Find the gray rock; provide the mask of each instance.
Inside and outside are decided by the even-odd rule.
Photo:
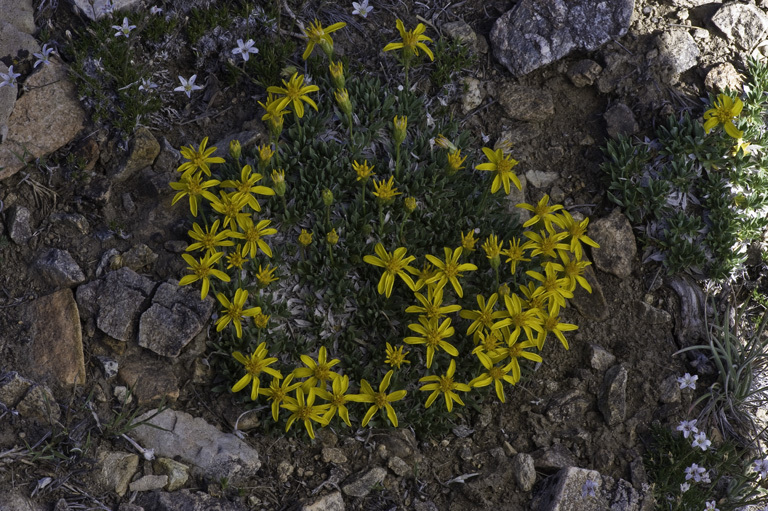
[[[162,457],[155,460],[153,467],[155,472],[165,474],[168,479],[167,486],[164,488],[168,491],[175,491],[180,489],[187,483],[189,476],[189,467],[186,465],[178,462],[169,458],[164,458]]]
[[[15,407],[34,383],[33,381],[22,377],[16,371],[3,374],[0,378],[0,402],[6,406],[11,408]]]
[[[95,356],[96,360],[98,361],[103,374],[106,379],[109,380],[113,379],[118,374],[119,370],[119,363],[115,360],[111,358],[104,356]]]
[[[621,365],[617,365],[612,367],[605,373],[601,387],[598,394],[598,408],[609,426],[615,426],[622,422],[626,416],[626,388],[628,376],[627,370]]]
[[[336,491],[331,493],[318,497],[309,502],[305,503],[301,508],[301,511],[345,511],[345,504],[342,495],[339,491]]]
[[[514,481],[519,489],[524,492],[528,492],[532,490],[536,480],[536,471],[533,457],[526,453],[518,453],[512,457],[511,466]]]
[[[222,432],[201,418],[196,418],[184,412],[167,409],[149,419],[157,410],[151,410],[135,420],[137,424],[147,419],[147,423],[136,427],[133,431],[134,439],[146,448],[154,449],[156,455],[176,459],[199,469],[206,477],[216,480],[226,476],[234,485],[244,481],[258,471],[261,466],[258,452],[234,435]]]
[[[547,480],[543,491],[536,496],[531,504],[531,508],[535,511],[568,511],[572,510],[587,511],[601,511],[613,509],[604,494],[604,486],[601,476],[598,472],[569,466],[564,468]],[[582,495],[582,489],[588,480],[597,483],[597,488],[594,496],[586,497]]]
[[[41,422],[47,422],[53,424],[61,418],[61,411],[50,389],[44,385],[36,385],[29,389],[21,400],[16,406],[20,416],[26,418],[35,419]]]
[[[762,41],[768,28],[768,16],[755,5],[733,2],[721,6],[710,21],[725,35],[727,39],[745,50],[750,50],[757,44]]]
[[[663,310],[656,308],[641,300],[637,300],[633,302],[632,307],[636,315],[643,323],[657,325],[671,324],[673,318],[669,313]]]
[[[576,465],[576,459],[569,449],[560,443],[557,443],[548,448],[535,451],[532,455],[534,459],[534,465],[537,470],[551,471],[558,470],[565,467]]]
[[[158,491],[139,494],[136,500],[145,510],[160,511],[248,511],[252,508],[234,501],[230,501],[225,498],[214,497],[204,492],[193,492],[185,489],[180,491],[170,493]]]
[[[600,270],[613,274],[620,278],[626,278],[631,274],[635,257],[637,253],[636,241],[629,220],[621,213],[619,209],[615,209],[608,217],[601,218],[592,223],[590,227],[590,237],[601,247],[592,249],[593,262]]]
[[[87,219],[83,215],[75,213],[71,214],[58,212],[50,214],[49,219],[52,223],[56,223],[57,227],[61,227],[72,230],[80,234],[87,235],[90,231],[90,225]]]
[[[472,77],[466,77],[463,81],[465,89],[461,99],[462,103],[462,110],[465,114],[480,106],[486,94],[481,81]]]
[[[553,96],[546,90],[539,88],[533,88],[510,83],[506,83],[499,87],[496,93],[497,100],[504,109],[507,117],[514,120],[537,122],[545,121],[555,114]]]
[[[141,0],[72,0],[75,6],[85,15],[92,20],[96,20],[109,15],[106,6],[111,2],[114,12],[129,10],[137,6],[141,3]]]
[[[609,137],[616,139],[620,136],[629,136],[639,132],[639,126],[631,109],[623,103],[617,103],[608,109],[603,116],[606,123],[606,127]]]
[[[161,489],[165,487],[168,483],[168,476],[164,475],[145,475],[139,479],[130,483],[128,488],[132,492],[143,492]]]
[[[161,284],[155,294],[151,307],[142,314],[139,326],[139,345],[163,356],[170,357],[177,357],[185,346],[201,331],[212,314],[215,302],[210,295],[202,302],[196,289],[189,287],[181,287],[175,282]]]
[[[31,217],[31,213],[25,206],[14,206],[9,210],[7,219],[8,233],[12,241],[19,245],[24,245],[32,238]]]
[[[602,71],[602,67],[595,61],[588,59],[582,59],[569,67],[566,74],[575,87],[583,87],[592,85],[598,77]]]
[[[122,255],[121,258],[122,265],[136,271],[146,267],[151,267],[158,260],[158,255],[154,252],[146,245],[140,242],[138,245],[134,246]]]
[[[613,366],[616,359],[616,357],[599,345],[594,344],[590,344],[590,367],[599,371],[604,371]]]
[[[164,137],[161,146],[161,152],[155,160],[153,167],[155,171],[161,174],[170,174],[175,172],[181,159],[181,155],[180,151],[172,146]],[[180,176],[174,175],[174,182]]]
[[[681,399],[681,391],[676,376],[672,375],[662,381],[659,387],[659,401],[665,404],[679,403]]]
[[[549,171],[533,170],[534,169],[527,171],[525,175],[528,183],[534,187],[540,189],[546,188],[559,179],[559,174],[554,171]]]
[[[347,462],[347,459],[342,450],[338,448],[330,447],[324,447],[321,452],[321,458],[324,463],[329,463],[342,464]]]
[[[83,197],[99,206],[105,205],[111,199],[112,183],[110,179],[103,175],[95,173],[89,173],[87,184],[82,190]],[[109,239],[111,239],[114,233],[109,230]]]
[[[699,49],[694,39],[686,30],[671,28],[658,36],[656,42],[659,54],[658,60],[654,66],[659,74],[660,78],[667,84],[674,84],[678,82],[681,74],[695,66],[700,55]]]
[[[387,461],[387,467],[400,477],[404,477],[412,472],[410,465],[401,458],[397,456],[391,456]]]
[[[26,79],[25,86],[26,91],[16,102],[8,121],[8,134],[0,146],[0,180],[12,176],[32,160],[56,150],[70,142],[84,126],[85,114],[78,100],[76,88],[69,78],[66,66],[53,59],[50,65],[42,65]],[[22,162],[17,158],[16,154],[25,155]],[[0,42],[4,39],[0,29]],[[32,51],[40,51],[39,46]]]
[[[144,356],[136,356],[121,362],[118,374],[119,380],[132,390],[132,394],[138,401],[139,405],[145,405],[159,402],[164,399],[166,403],[177,400],[180,392],[178,380],[174,372],[167,370],[167,362]]]
[[[63,287],[70,288],[80,284],[85,281],[86,277],[81,268],[67,251],[53,248],[44,252],[38,259],[35,264],[36,268],[40,271],[42,277],[55,287]]]
[[[360,476],[355,478],[350,482],[346,483],[342,488],[343,493],[348,496],[362,498],[367,496],[373,488],[375,486],[383,482],[387,474],[386,469],[379,467],[375,467]]]
[[[18,86],[6,86],[1,88],[0,89],[0,144],[3,140],[7,135],[8,131],[8,120],[13,110],[18,93]],[[0,62],[0,73],[8,74],[8,68],[4,63]]]
[[[180,254],[184,253],[189,245],[188,241],[178,240],[170,240],[164,243],[164,249],[171,253]]]
[[[454,22],[447,22],[442,24],[441,29],[449,37],[462,43],[472,51],[478,52],[478,37],[474,30],[463,20],[459,20]]]
[[[609,40],[623,36],[628,30],[634,4],[634,0],[619,0],[612,2],[596,2],[592,0],[556,0],[545,2],[537,0],[522,0],[512,9],[501,16],[494,24],[490,38],[495,57],[515,76],[523,75],[561,58],[576,50],[593,51]]]
[[[22,492],[10,489],[6,489],[4,490],[0,490],[0,511],[47,511],[49,507],[39,504],[22,494]]]
[[[117,182],[121,182],[126,180],[133,176],[136,171],[152,165],[162,149],[158,142],[148,129],[144,127],[140,127],[136,131],[130,144],[129,153],[126,162],[122,165],[116,168],[109,176]]]
[[[553,397],[548,404],[545,414],[548,419],[553,422],[565,425],[570,422],[580,424],[586,423],[585,415],[591,406],[591,401],[585,393],[577,389],[571,389]]]
[[[735,68],[730,62],[726,62],[715,65],[707,74],[705,78],[705,85],[708,90],[715,92],[722,92],[727,89],[736,90],[741,90],[743,80],[741,76]]]
[[[40,52],[40,46],[36,39],[28,32],[21,30],[11,23],[7,22],[4,16],[0,23],[0,58],[5,57],[10,57],[12,61],[17,60],[21,60],[32,57],[33,52]],[[15,65],[15,72],[19,68]],[[2,12],[7,12],[4,8]]]
[[[32,0],[0,0],[0,12],[3,12],[3,20],[12,25],[20,31],[29,34],[33,34],[36,28],[34,21],[34,8]]]

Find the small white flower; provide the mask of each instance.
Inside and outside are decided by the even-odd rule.
[[[755,460],[753,469],[760,474],[760,477],[764,479],[768,478],[768,458],[764,458],[766,459],[761,459]]]
[[[595,481],[587,479],[582,487],[582,499],[588,496],[595,497],[596,495],[597,484]]]
[[[398,85],[397,89],[402,92],[404,89],[403,85]]]
[[[150,9],[150,14],[154,15],[158,15],[162,13],[163,9],[156,6],[152,6]]]
[[[680,484],[680,489],[681,493],[683,493],[687,492],[690,488],[690,483],[686,482]]]
[[[2,81],[0,81],[0,88],[7,85],[10,86],[17,86],[17,80],[15,79],[22,75],[19,73],[14,73],[13,69],[13,65],[11,65],[7,74],[5,73],[0,73],[0,78],[2,78]]]
[[[111,0],[107,0],[101,10],[102,10],[102,14],[106,14],[111,15],[113,14],[114,8]]]
[[[241,54],[244,61],[248,62],[250,53],[255,54],[259,52],[258,48],[254,47],[255,42],[251,39],[244,43],[242,39],[237,40],[238,47],[233,49],[232,52],[234,54]]]
[[[700,447],[705,452],[711,444],[711,441],[706,438],[705,432],[700,432],[694,435],[694,440],[692,443],[692,447]]]
[[[717,507],[716,509],[716,501],[713,500],[711,501],[706,502],[706,506],[705,511],[719,511]]]
[[[195,90],[199,90],[203,88],[194,84],[196,77],[196,73],[188,80],[184,79],[182,76],[178,76],[181,83],[181,86],[175,88],[174,91],[184,92],[189,97],[191,97],[191,92]]]
[[[698,375],[690,375],[689,373],[685,373],[684,377],[678,377],[677,380],[680,386],[680,389],[691,388],[692,390],[696,388],[696,382],[698,379]]]
[[[481,133],[481,138],[483,142],[487,144],[490,140],[490,136],[483,133]]]
[[[705,471],[701,476],[701,482],[707,484],[711,483],[709,472]]]
[[[369,6],[368,0],[363,0],[361,3],[355,2],[352,3],[354,9],[352,12],[353,15],[358,15],[364,18],[366,18],[369,13],[373,11],[373,7]]]
[[[127,17],[124,17],[122,25],[115,25],[111,27],[116,30],[115,37],[123,36],[128,38],[131,31],[137,27],[135,25],[131,25]]]
[[[33,68],[37,67],[41,64],[50,65],[50,61],[49,59],[54,50],[53,48],[49,48],[47,43],[44,44],[40,53],[32,53],[38,60],[34,63]]]
[[[138,89],[141,91],[149,92],[151,89],[155,89],[159,86],[155,83],[150,80],[152,79],[146,79],[142,78],[141,80],[141,84]]]
[[[680,422],[676,429],[683,432],[684,438],[688,438],[691,433],[698,433],[698,429],[695,426],[698,420],[694,419],[689,421],[684,420]]]
[[[700,482],[702,478],[702,475],[706,473],[706,469],[697,465],[698,464],[694,463],[685,469],[686,476],[685,479],[687,481],[693,478],[695,482]]]

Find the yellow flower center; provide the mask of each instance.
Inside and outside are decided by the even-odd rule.
[[[477,319],[477,320],[483,324],[486,328],[490,328],[492,324],[492,311],[488,310],[481,310]]]
[[[262,371],[264,367],[264,362],[262,359],[255,357],[249,357],[246,364],[245,363],[245,368],[247,373],[253,376],[258,376]]]
[[[539,244],[540,250],[546,254],[547,253],[554,251],[557,241],[553,237],[547,236],[549,237],[543,237]]]
[[[447,278],[453,278],[457,276],[459,272],[458,269],[458,264],[450,262],[447,262],[445,266],[444,273]]]
[[[296,413],[297,413],[299,419],[304,420],[308,420],[310,417],[312,413],[312,407],[307,406],[305,405],[306,406],[299,407]]]
[[[382,392],[378,392],[374,394],[374,403],[376,407],[381,408],[385,407],[387,403],[387,398],[386,393]]]
[[[559,323],[559,318],[557,317],[550,316],[545,320],[542,326],[548,332],[554,331],[555,330]]]
[[[715,116],[720,124],[724,124],[730,121],[735,117],[732,113],[730,109],[726,108],[721,104],[715,106]]]
[[[232,303],[226,314],[226,316],[230,318],[232,320],[237,320],[239,321],[242,316],[242,307],[236,305]]]
[[[444,376],[440,376],[440,383],[439,381],[440,390],[444,393],[446,393],[454,388],[454,383],[451,377]]]
[[[195,179],[188,182],[187,187],[188,193],[191,195],[200,195],[203,190],[202,186],[199,180]]]
[[[586,228],[579,223],[574,223],[569,227],[568,232],[572,238],[578,238],[584,235]]]
[[[513,168],[513,165],[511,161],[505,158],[502,158],[501,160],[497,162],[496,167],[497,167],[497,171],[502,174],[507,173]]]
[[[508,348],[508,354],[509,354],[511,358],[519,358],[522,352],[523,352],[523,348],[519,345],[514,345]]]
[[[502,368],[495,366],[490,369],[488,373],[491,377],[493,380],[497,380],[501,379],[504,374]]]
[[[212,233],[205,233],[200,241],[201,244],[207,249],[212,249],[215,245],[216,242],[215,237]]]
[[[211,268],[206,266],[200,266],[194,270],[194,272],[197,277],[202,279],[207,278],[210,272]]]
[[[325,364],[320,364],[315,367],[313,371],[313,375],[317,380],[322,381],[328,381],[330,378],[330,372],[329,367]]]
[[[246,229],[244,233],[245,239],[248,242],[257,242],[261,237],[259,230],[255,227],[251,227]]]
[[[439,346],[439,343],[442,339],[437,331],[428,331],[426,338],[426,346],[436,348]]]

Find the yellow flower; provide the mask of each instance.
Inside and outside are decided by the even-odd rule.
[[[317,112],[317,105],[307,94],[314,92],[319,91],[319,87],[315,85],[303,85],[304,81],[304,75],[299,76],[297,72],[292,75],[288,83],[282,80],[285,87],[270,86],[267,90],[270,93],[280,94],[284,96],[279,101],[275,108],[279,111],[286,107],[290,102],[297,116],[301,119],[304,115],[304,110],[303,101],[312,106]]]
[[[308,232],[304,229],[302,229],[300,234],[299,235],[298,240],[301,246],[305,247],[309,246],[312,242],[312,236],[313,236],[311,232]]]
[[[314,440],[315,436],[313,426],[311,421],[314,421],[324,426],[328,424],[322,415],[327,412],[328,404],[318,405],[314,405],[316,394],[314,389],[310,389],[306,397],[304,390],[300,387],[296,389],[296,398],[287,397],[282,407],[292,412],[287,421],[286,428],[286,433],[297,419],[302,420],[310,438]]]
[[[240,196],[234,193],[229,194],[223,191],[219,191],[220,197],[211,201],[211,206],[213,210],[224,216],[223,226],[231,228],[232,230],[236,229],[236,224],[240,223],[244,218],[249,217],[248,213],[242,211],[247,204],[248,198]],[[237,237],[232,233],[230,237]]]
[[[542,329],[536,340],[539,350],[541,350],[548,333],[553,333],[567,350],[569,349],[569,345],[563,333],[566,331],[572,331],[578,329],[577,325],[564,323],[560,323],[558,315],[556,311],[545,314],[542,318]]]
[[[498,237],[494,234],[491,234],[482,245],[482,248],[485,252],[487,258],[491,261],[491,265],[494,269],[499,267],[500,259],[501,246],[498,241]]]
[[[256,185],[257,182],[261,180],[263,176],[258,173],[253,173],[251,165],[245,165],[241,170],[240,180],[226,180],[221,183],[221,187],[235,189],[233,200],[237,200],[244,199],[246,204],[251,207],[254,211],[261,211],[260,205],[253,194],[270,196],[275,195],[274,190],[266,186]]]
[[[462,157],[459,149],[457,149],[449,152],[447,156],[447,166],[446,170],[448,175],[452,175],[464,168],[463,164],[467,157],[467,156]]]
[[[301,384],[300,382],[292,383],[293,375],[289,374],[281,383],[279,378],[274,378],[268,388],[259,390],[259,393],[266,396],[272,403],[271,407],[273,419],[274,421],[278,421],[280,406],[289,397],[288,394],[298,388]]]
[[[570,251],[574,254],[577,260],[581,260],[583,251],[582,248],[582,243],[595,248],[599,248],[598,244],[586,235],[587,227],[590,218],[584,218],[581,222],[577,222],[568,211],[563,210],[560,214],[559,225],[567,232],[570,237],[569,247]]]
[[[294,376],[298,378],[308,378],[303,382],[302,387],[305,391],[309,391],[309,389],[316,386],[324,388],[326,382],[333,380],[340,377],[338,373],[331,371],[330,368],[339,363],[340,359],[327,360],[327,349],[322,345],[319,350],[317,362],[307,355],[300,355],[301,361],[307,366],[298,368],[293,371]]]
[[[547,262],[545,265],[545,274],[533,271],[527,271],[526,274],[535,279],[540,281],[543,289],[543,298],[548,300],[548,310],[553,313],[557,313],[560,307],[565,307],[566,303],[565,299],[573,298],[573,293],[569,290],[570,282],[568,279],[560,277],[558,272],[564,271],[563,266],[557,263]]]
[[[333,41],[329,34],[346,26],[346,23],[342,22],[335,23],[329,26],[324,28],[319,21],[315,18],[314,23],[310,22],[309,27],[303,31],[308,40],[307,46],[302,56],[305,61],[310,56],[316,44],[320,46],[330,59],[333,52]]]
[[[385,362],[394,368],[400,369],[402,364],[410,364],[410,361],[406,359],[406,355],[410,353],[409,351],[403,351],[405,346],[398,346],[397,348],[393,348],[390,343],[386,342],[386,357]]]
[[[225,282],[229,282],[230,278],[227,274],[212,267],[214,266],[224,254],[220,252],[215,252],[204,257],[199,261],[188,254],[182,254],[182,258],[190,265],[186,268],[194,273],[182,277],[179,283],[180,286],[187,285],[198,280],[202,280],[201,300],[204,300],[208,293],[210,286],[210,277],[215,277]]]
[[[538,234],[527,230],[523,234],[530,239],[523,246],[524,249],[531,249],[531,257],[541,254],[547,257],[556,258],[557,256],[556,251],[563,250],[568,250],[569,246],[562,242],[568,237],[568,232],[555,232],[553,226],[545,226],[546,232],[541,230]]]
[[[593,289],[584,276],[585,271],[587,266],[591,265],[591,262],[585,261],[580,261],[577,259],[571,260],[565,251],[560,251],[559,254],[563,264],[562,263],[564,278],[569,281],[568,290],[572,292],[575,290],[577,283],[584,289],[591,293]]]
[[[266,112],[262,118],[263,121],[269,122],[270,130],[273,137],[278,138],[281,132],[282,132],[284,121],[283,117],[290,112],[286,107],[287,103],[283,104],[281,99],[275,99],[274,95],[270,93],[268,95],[266,103],[258,102],[265,110]]]
[[[495,366],[489,356],[481,352],[477,352],[476,355],[487,371],[469,382],[469,386],[473,388],[484,387],[493,383],[497,396],[503,404],[505,401],[505,395],[503,387],[503,382],[505,381],[514,385],[516,381],[514,377],[507,374],[512,370],[512,363],[505,366]]]
[[[224,230],[221,232],[217,232],[221,221],[217,219],[210,228],[206,228],[205,231],[195,222],[193,225],[193,230],[188,231],[189,237],[197,241],[187,247],[186,251],[205,250],[207,255],[216,252],[216,247],[225,246],[233,246],[234,242],[227,239],[232,233],[228,230]]]
[[[320,397],[328,402],[329,408],[324,417],[325,421],[329,423],[333,416],[337,413],[347,425],[351,427],[348,411],[346,405],[349,401],[350,396],[346,395],[349,385],[349,377],[345,375],[333,380],[332,385],[332,392],[328,392],[326,389],[318,387],[314,388],[315,393]]]
[[[455,331],[451,324],[451,318],[446,318],[440,325],[437,318],[428,319],[424,316],[419,316],[419,324],[409,324],[407,328],[421,335],[421,337],[408,337],[404,338],[403,342],[414,345],[419,344],[423,344],[427,346],[426,361],[426,367],[430,368],[432,364],[434,355],[437,349],[442,349],[452,356],[458,356],[458,352],[454,346],[443,339],[451,337]]]
[[[543,361],[542,357],[538,354],[526,351],[525,350],[536,346],[536,341],[528,340],[521,342],[517,342],[517,340],[510,340],[507,346],[497,350],[497,355],[491,357],[494,364],[498,363],[510,358],[510,362],[506,366],[511,368],[512,374],[513,384],[519,381],[521,376],[521,372],[518,358],[524,358],[539,363]]]
[[[739,138],[734,145],[731,150],[731,156],[737,157],[740,150],[742,152],[742,156],[746,156],[750,154],[750,142],[744,140]]]
[[[371,406],[365,415],[362,422],[362,427],[366,426],[375,413],[380,410],[384,410],[388,418],[394,427],[398,427],[398,421],[396,413],[391,403],[402,399],[406,396],[406,390],[400,390],[387,394],[386,391],[389,386],[394,371],[390,369],[384,377],[379,386],[379,391],[375,392],[369,383],[364,378],[361,382],[361,393],[347,397],[351,401],[366,403],[371,403]]]
[[[245,366],[246,374],[232,388],[232,392],[238,392],[244,388],[250,383],[252,383],[251,396],[251,400],[256,400],[260,389],[260,376],[262,372],[270,375],[274,378],[281,379],[283,375],[278,371],[268,366],[278,361],[276,357],[267,357],[266,342],[262,342],[251,355],[244,355],[236,350],[232,355],[235,359]]]
[[[545,226],[550,226],[554,223],[561,227],[560,220],[558,216],[554,214],[555,211],[562,210],[564,206],[557,204],[552,206],[548,205],[549,197],[546,193],[535,207],[530,204],[524,203],[516,205],[517,208],[525,209],[532,212],[533,216],[523,224],[523,227],[528,227],[536,224],[541,220]]]
[[[437,267],[436,275],[425,283],[437,282],[437,287],[442,288],[446,283],[450,282],[459,297],[463,297],[463,290],[457,278],[463,277],[461,272],[477,270],[477,266],[470,263],[459,264],[458,260],[462,252],[462,248],[458,247],[452,252],[450,248],[444,246],[445,261],[441,261],[436,257],[432,255],[426,255],[427,259]]]
[[[373,195],[383,204],[389,204],[394,200],[395,196],[401,194],[394,186],[394,176],[390,176],[388,181],[381,180],[381,181],[374,179],[374,190]]]
[[[732,120],[739,116],[743,108],[743,103],[740,98],[733,99],[725,94],[719,94],[711,109],[706,111],[704,114],[705,123],[704,124],[705,133],[709,133],[716,125],[723,125],[725,132],[734,139],[741,139],[743,136],[743,132],[737,129]]]
[[[482,151],[490,161],[476,166],[476,170],[491,171],[496,173],[491,188],[491,193],[495,193],[503,186],[504,190],[507,195],[510,193],[510,179],[519,190],[521,190],[521,184],[519,180],[512,170],[518,163],[518,162],[509,156],[505,155],[502,149],[493,150],[483,146]]]
[[[270,144],[263,144],[257,147],[260,166],[266,166],[271,160],[274,155],[274,151]]]
[[[246,301],[248,296],[248,291],[238,288],[231,302],[223,293],[217,293],[217,299],[225,309],[221,313],[221,317],[216,321],[217,332],[221,331],[231,322],[234,324],[238,338],[242,338],[242,326],[241,321],[243,317],[252,317],[261,312],[261,307],[256,307],[243,310]]]
[[[471,389],[468,384],[454,382],[453,378],[456,366],[455,362],[452,358],[447,372],[443,375],[433,375],[420,378],[419,382],[435,382],[426,384],[419,389],[422,391],[432,391],[425,404],[425,408],[429,408],[441,393],[445,399],[447,410],[452,411],[454,401],[463,406],[465,405],[459,396],[455,391],[469,392]]]
[[[180,151],[183,157],[188,160],[178,167],[178,171],[183,173],[183,175],[188,177],[198,169],[208,176],[210,176],[211,172],[208,164],[213,163],[225,163],[224,158],[209,156],[216,151],[217,147],[206,148],[208,137],[205,137],[196,151],[193,146],[182,147]]]
[[[236,248],[227,255],[227,269],[232,269],[233,267],[242,270],[242,266],[248,259],[242,255],[242,246],[238,244]]]
[[[397,18],[396,25],[401,36],[402,42],[396,42],[387,44],[383,49],[384,52],[398,49],[402,49],[404,58],[408,59],[412,56],[418,56],[418,50],[421,49],[429,56],[430,60],[434,61],[434,56],[432,52],[426,45],[424,41],[432,42],[432,39],[424,35],[426,27],[420,22],[413,31],[406,31],[401,20]]]
[[[444,288],[436,289],[434,285],[428,285],[428,293],[426,299],[422,294],[417,292],[414,294],[417,300],[421,303],[421,307],[414,305],[407,307],[405,313],[416,313],[424,315],[428,319],[438,319],[448,314],[462,310],[460,305],[442,305]]]
[[[345,87],[345,79],[343,65],[342,61],[335,62],[331,62],[329,66],[330,73],[331,77],[331,81],[336,89],[341,89]]]
[[[461,318],[473,320],[472,324],[467,328],[467,335],[484,332],[482,330],[491,330],[495,320],[506,316],[505,311],[495,311],[494,307],[498,299],[498,293],[493,293],[489,298],[487,302],[483,296],[479,294],[476,296],[479,310],[462,309],[459,314]]]
[[[474,237],[474,230],[470,230],[466,236],[461,232],[461,244],[464,251],[470,252],[475,250],[475,245],[479,240]]]
[[[266,329],[268,323],[271,316],[264,314],[261,312],[253,316],[254,325],[259,329]]]
[[[238,237],[244,240],[243,253],[244,256],[249,253],[251,258],[255,257],[259,249],[266,255],[271,258],[273,254],[271,249],[262,238],[269,235],[273,235],[277,233],[277,229],[269,227],[271,220],[261,220],[255,226],[250,216],[240,218],[238,223],[243,231],[242,233],[238,233]]]
[[[433,265],[428,262],[424,262],[422,269],[418,271],[415,275],[417,279],[415,286],[413,290],[416,291],[420,290],[425,284],[426,286],[426,281],[430,279],[436,275],[436,271]]]
[[[504,298],[507,311],[507,318],[500,321],[492,326],[493,330],[509,327],[514,327],[507,339],[508,344],[516,342],[522,330],[524,331],[528,340],[533,340],[533,335],[532,331],[540,332],[542,331],[540,315],[542,314],[541,310],[536,308],[527,308],[527,310],[523,310],[524,304],[518,295],[513,293],[512,295]]]
[[[204,197],[210,201],[216,200],[215,195],[205,189],[221,184],[220,181],[212,179],[203,182],[201,174],[194,174],[192,175],[183,176],[179,182],[173,182],[169,183],[171,188],[178,191],[172,201],[172,206],[185,196],[189,196],[190,209],[191,213],[196,217],[199,206],[201,202],[201,197]]]
[[[401,145],[404,141],[406,137],[407,133],[407,116],[403,116],[399,118],[395,115],[393,122],[393,136],[396,146]]]
[[[361,181],[361,180],[365,183],[371,176],[376,175],[373,171],[374,167],[368,165],[367,159],[361,164],[355,160],[352,165],[357,175],[356,181]]]
[[[435,139],[435,144],[440,147],[444,149],[448,149],[451,151],[455,151],[458,149],[448,138],[441,134],[437,134],[439,135]]]
[[[331,230],[333,231],[328,232],[326,236],[326,240],[329,245],[334,246],[339,242],[339,236],[335,228]]]
[[[403,247],[396,248],[392,254],[386,251],[381,243],[377,243],[374,250],[377,256],[367,255],[362,259],[367,263],[379,267],[384,268],[384,272],[381,277],[377,287],[378,293],[383,294],[388,298],[390,297],[396,276],[398,276],[408,285],[411,290],[415,290],[415,285],[411,277],[405,271],[415,275],[418,271],[408,264],[415,260],[415,256],[405,256],[407,249]]]
[[[258,271],[255,276],[259,284],[259,287],[263,288],[269,285],[269,284],[278,280],[278,278],[274,276],[274,272],[276,271],[276,267],[272,267],[268,264],[264,269],[260,264]]]
[[[525,253],[525,248],[520,246],[521,239],[515,238],[509,241],[509,248],[501,253],[507,257],[505,263],[510,263],[510,272],[514,275],[516,271],[516,266],[518,262],[526,262],[531,260],[524,257]]]

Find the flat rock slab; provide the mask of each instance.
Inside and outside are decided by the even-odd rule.
[[[562,469],[547,480],[542,490],[533,500],[530,508],[535,511],[601,511],[608,510],[635,511],[643,511],[647,509],[653,509],[651,501],[652,497],[641,494],[634,490],[631,484],[621,479],[617,481],[596,471],[569,466]],[[584,492],[585,484],[588,480],[596,484],[594,495]]]
[[[157,455],[175,459],[200,469],[206,477],[216,480],[226,476],[234,485],[256,474],[261,465],[259,453],[234,435],[222,432],[201,418],[196,418],[184,412],[167,409],[150,419],[157,410],[152,410],[137,418],[135,422],[141,422],[145,420],[156,427],[143,424],[133,429],[133,438],[146,448],[154,449]]]
[[[127,387],[132,389],[132,394],[138,401],[139,405],[155,404],[163,400],[169,403],[175,402],[178,398],[180,393],[179,382],[173,372],[169,370],[167,363],[156,359],[141,356],[127,360],[120,365],[118,372],[118,377]]]
[[[495,23],[490,35],[490,39],[495,57],[515,76],[522,76],[538,68],[558,60],[575,50],[592,51],[613,38],[621,37],[627,32],[634,6],[634,0],[599,1],[595,0],[521,0],[515,7],[501,16]]]
[[[58,149],[71,141],[84,126],[85,114],[77,98],[76,88],[67,75],[67,67],[53,59],[50,65],[39,66],[38,71],[27,77],[25,84],[26,91],[16,102],[7,124],[8,132],[0,147],[0,180],[10,177],[20,170],[28,162]]]
[[[165,492],[159,491],[148,493],[140,494],[137,498],[135,502],[147,511],[151,510],[156,511],[247,511],[252,508],[236,502],[230,501],[224,498],[218,498],[202,492],[194,492],[187,490],[182,490],[177,492]]]
[[[0,10],[3,14],[3,20],[12,25],[20,31],[30,34],[34,33],[35,29],[34,16],[34,8],[32,0],[0,0]]]
[[[111,3],[113,12],[121,11],[133,8],[135,6],[142,2],[139,0],[110,0],[73,0],[74,5],[84,14],[92,20],[96,20],[108,15],[107,7],[108,3]],[[119,24],[119,20],[115,20],[115,24]]]
[[[16,361],[15,368],[26,376],[55,386],[64,387],[74,384],[84,384],[86,380],[81,328],[78,308],[71,289],[63,289],[54,293],[37,299],[23,306],[20,312],[19,320],[23,325],[23,337],[17,338]]]
[[[712,23],[725,34],[726,38],[743,49],[749,50],[762,41],[768,29],[768,16],[760,9],[754,5],[732,2],[720,7],[712,18]]]

